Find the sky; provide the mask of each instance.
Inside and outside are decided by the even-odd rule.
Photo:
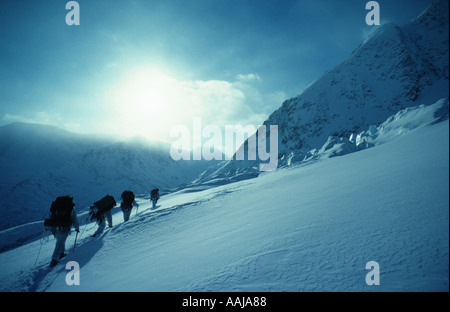
[[[66,9],[66,0],[1,0],[0,5],[0,126],[19,121],[53,125],[73,132],[108,134],[119,137],[141,136],[156,141],[173,142],[170,131],[177,125],[185,125],[191,129],[195,118],[205,125],[259,125],[287,99],[294,97],[322,74],[345,60],[358,45],[379,26],[368,26],[365,22],[367,1],[355,0],[279,0],[131,0],[127,1],[93,0],[78,0],[80,25],[66,25],[66,15],[72,11]],[[418,15],[430,4],[432,0],[379,0],[381,24],[392,22],[406,24]]]

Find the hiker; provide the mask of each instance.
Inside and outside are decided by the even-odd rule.
[[[50,218],[45,220],[44,226],[51,229],[51,231],[56,240],[55,248],[51,258],[50,267],[54,267],[59,261],[61,259],[66,256],[65,249],[65,243],[70,233],[71,227],[72,225],[74,227],[76,232],[79,233],[79,223],[76,212],[74,208],[73,198],[69,196],[64,196],[58,197],[53,201],[50,210]]]
[[[113,196],[108,195],[93,204],[95,205],[90,207],[91,210],[90,215],[92,221],[96,221],[98,225],[97,231],[91,236],[94,237],[102,233],[106,227],[106,220],[110,229],[113,225],[111,211],[116,205],[116,202]]]
[[[122,198],[121,209],[123,213],[124,222],[126,222],[129,220],[130,216],[133,206],[139,207],[135,200],[135,196],[133,192],[128,190],[127,190],[122,193],[121,198]]]
[[[150,200],[151,200],[153,204],[153,209],[156,205],[156,204],[160,197],[159,194],[159,190],[158,188],[151,190],[151,195]]]

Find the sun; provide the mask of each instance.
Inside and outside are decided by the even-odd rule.
[[[162,90],[159,88],[149,86],[149,87],[142,90],[138,92],[139,101],[138,99],[140,109],[147,114],[155,113],[155,114],[159,113],[164,110],[165,104],[165,98],[164,94],[166,90]]]
[[[164,107],[166,103],[165,99],[170,95],[170,86],[173,82],[173,78],[172,78],[162,70],[153,68],[138,68],[140,69],[135,69],[129,72],[121,89],[119,97],[128,102],[128,104],[124,104],[129,108],[129,104],[136,110],[142,110],[142,113],[150,113],[154,111],[161,111]]]
[[[176,99],[176,90],[180,88],[178,81],[166,71],[156,67],[143,66],[134,68],[126,72],[118,84],[114,86],[110,95],[110,106],[122,134],[127,136],[142,135],[152,139],[163,136],[170,132],[167,128],[177,111],[174,107],[179,100]]]

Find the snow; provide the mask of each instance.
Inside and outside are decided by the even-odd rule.
[[[431,105],[421,105],[414,107],[408,107],[391,116],[384,122],[378,126],[370,125],[368,130],[360,132],[359,134],[351,134],[349,138],[330,136],[327,141],[320,150],[311,150],[303,161],[310,161],[319,158],[328,158],[343,155],[375,146],[394,139],[412,130],[430,125],[448,118],[448,99],[442,99]]]
[[[138,197],[139,211],[133,210],[131,220],[124,224],[119,207],[113,210],[114,227],[99,237],[90,238],[97,227],[91,223],[82,226],[75,251],[71,253],[75,236],[69,236],[66,247],[70,254],[52,270],[47,269],[55,239],[30,241],[0,254],[0,291],[266,291],[448,291],[449,245],[449,120],[422,123],[413,121],[428,120],[433,106],[408,109],[384,122],[385,137],[371,148],[338,157],[324,158],[262,174],[257,178],[204,189],[183,189],[163,196],[154,210],[147,197]],[[380,286],[368,286],[364,280],[369,272],[365,267],[371,260],[380,264]],[[71,271],[64,268],[68,261],[77,261],[80,266],[80,285],[67,286],[65,276]],[[395,131],[400,127],[413,124],[406,133]],[[448,100],[442,100],[436,107],[445,103],[448,111]],[[87,215],[79,215],[82,225]],[[6,231],[1,231],[2,241]],[[39,248],[40,254],[34,267]]]

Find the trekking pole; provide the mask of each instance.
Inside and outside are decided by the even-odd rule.
[[[36,266],[41,250],[43,244],[44,244],[43,240],[45,232],[46,234],[46,230],[45,227],[41,235],[40,242],[40,247],[35,261],[34,266]]]
[[[40,247],[35,261],[34,266],[35,267],[37,263],[41,250],[42,246],[42,244],[40,244]]]
[[[76,232],[76,236],[73,249],[73,253],[75,250],[76,244],[79,231],[79,230]]]
[[[81,238],[86,230],[86,229],[88,225],[88,223],[87,223],[90,216],[90,214],[89,214],[85,221],[85,225],[83,230],[80,236],[80,240]]]
[[[83,238],[83,235],[86,230],[88,225],[88,221],[89,219],[92,215],[90,212],[85,221],[85,225],[83,230],[80,235],[80,240],[81,238],[82,236]],[[92,222],[92,219],[91,220]]]

